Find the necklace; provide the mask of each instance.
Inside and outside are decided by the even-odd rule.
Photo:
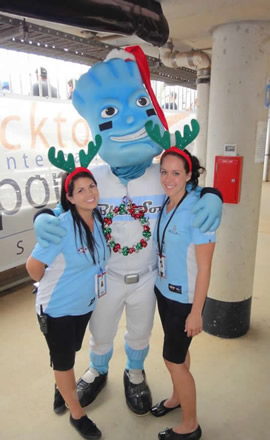
[[[137,206],[136,204],[132,203],[131,199],[127,197],[123,197],[122,202],[119,206],[117,206],[104,217],[104,234],[108,244],[112,249],[116,253],[122,253],[125,257],[133,253],[137,253],[144,248],[147,247],[147,242],[150,238],[152,234],[151,233],[149,223],[149,219],[145,217],[146,209],[142,206]],[[113,222],[113,218],[118,215],[124,215],[127,214],[139,221],[142,227],[142,239],[138,243],[131,246],[123,246],[119,243],[117,243],[112,235],[112,230],[110,226]]]

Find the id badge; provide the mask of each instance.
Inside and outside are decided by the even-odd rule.
[[[95,284],[96,294],[98,297],[99,298],[106,294],[106,273],[101,267],[100,270],[98,274],[96,274],[95,279]]]
[[[164,255],[158,255],[158,275],[162,278],[166,278],[166,262],[165,264],[166,256]]]

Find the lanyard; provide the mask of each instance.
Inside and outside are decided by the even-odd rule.
[[[104,242],[104,238],[102,234],[100,232],[98,225],[96,221],[95,216],[94,217],[94,221],[96,228],[98,231],[99,237],[100,237],[103,249],[103,253],[104,257],[103,256],[103,261],[105,261],[106,254]],[[100,266],[100,259],[98,247],[96,244],[96,250],[98,254],[98,263]]]
[[[173,211],[163,230],[161,244],[160,241],[160,224],[163,211],[168,202],[169,198],[168,196],[163,205],[158,219],[157,232],[157,240],[159,255],[161,258],[165,240],[165,235],[167,228],[169,225],[176,211],[185,198],[188,194],[187,190],[184,195],[180,200]]]

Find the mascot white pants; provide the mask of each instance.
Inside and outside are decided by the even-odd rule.
[[[126,371],[133,375],[133,381],[136,380],[136,371],[141,372],[144,366],[144,361],[148,353],[155,308],[154,284],[156,277],[156,251],[151,238],[145,248],[126,256],[112,251],[106,275],[107,283],[106,293],[98,298],[97,304],[90,321],[90,360],[91,369],[82,378],[78,385],[80,398],[83,405],[89,404],[89,394],[85,392],[86,380],[91,381],[89,387],[95,388],[94,396],[106,382],[109,362],[113,352],[113,343],[118,327],[119,321],[125,308],[126,318],[125,349],[127,357]],[[103,216],[122,203],[123,198],[128,197],[137,205],[144,206],[147,210],[146,215],[149,219],[150,227],[152,232],[164,198],[164,194],[159,181],[159,164],[152,164],[141,177],[130,181],[127,185],[122,184],[107,165],[96,167],[93,171],[97,180],[100,193],[99,207]],[[121,246],[135,247],[143,237],[142,233],[143,229],[141,223],[129,216],[116,215],[111,226],[114,241],[121,244]],[[131,405],[127,402],[133,411],[139,414],[144,414],[151,404],[150,392],[148,388],[141,399],[137,399],[134,405],[134,395]],[[95,377],[93,385],[93,369],[100,374]],[[147,187],[147,197],[145,195]],[[95,385],[99,385],[96,390]]]

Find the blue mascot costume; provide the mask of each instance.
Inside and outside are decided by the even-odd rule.
[[[113,353],[113,343],[121,316],[125,308],[126,320],[125,348],[127,359],[124,375],[124,383],[127,406],[136,414],[141,415],[148,413],[152,405],[151,391],[147,383],[144,368],[144,362],[149,350],[149,343],[153,322],[155,307],[154,283],[156,276],[156,254],[151,236],[164,196],[159,179],[159,165],[152,163],[153,159],[161,153],[162,148],[148,136],[145,126],[148,121],[159,125],[161,132],[168,128],[164,115],[158,104],[150,84],[150,73],[146,58],[139,46],[133,46],[125,50],[113,51],[104,62],[97,63],[77,81],[72,100],[74,106],[82,117],[88,122],[93,137],[98,134],[102,136],[102,143],[99,153],[105,164],[97,166],[94,171],[100,193],[99,207],[105,222],[105,234],[111,250],[111,256],[106,273],[106,289],[102,289],[90,322],[90,366],[78,381],[77,387],[81,405],[85,406],[92,402],[107,382],[109,363]],[[198,201],[194,209],[197,213],[196,224],[202,231],[215,230],[218,226],[221,218],[222,202],[218,193],[211,188],[197,189]],[[53,216],[44,213],[38,216],[35,222],[36,234],[40,242],[46,246],[46,241],[57,241],[64,232],[57,227],[57,209]]]

